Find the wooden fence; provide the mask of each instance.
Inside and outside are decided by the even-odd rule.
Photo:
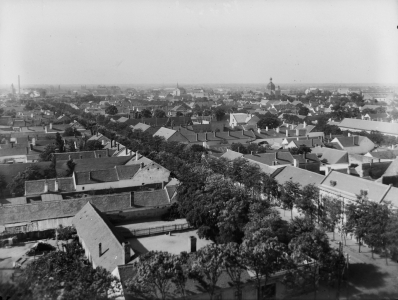
[[[147,228],[131,230],[131,233],[135,236],[144,236],[156,234],[159,234],[167,232],[171,232],[189,229],[194,227],[186,223],[182,223],[184,224],[178,224],[172,225],[162,226]]]

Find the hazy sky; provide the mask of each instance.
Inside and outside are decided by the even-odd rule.
[[[190,0],[170,1],[166,0],[150,1],[94,1],[86,0],[72,1],[0,0],[0,84],[17,84],[17,75],[21,75],[22,84],[96,84],[193,83],[267,83],[271,75],[277,83],[379,83],[398,84],[398,1],[318,1],[281,0],[255,1],[194,1]]]

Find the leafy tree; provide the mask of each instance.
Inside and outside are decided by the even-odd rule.
[[[285,263],[286,253],[284,245],[279,242],[276,238],[270,238],[263,242],[259,243],[257,239],[247,239],[243,241],[241,253],[244,264],[248,269],[254,273],[254,279],[257,290],[258,298],[262,297],[261,292],[261,286],[266,284],[272,274],[282,269]]]
[[[391,213],[385,230],[386,246],[391,256],[394,260],[397,260],[398,256],[398,212],[396,211],[392,213]],[[386,262],[387,260],[387,254],[386,256]]]
[[[24,171],[16,175],[13,179],[7,186],[7,188],[10,192],[11,193],[15,193],[16,196],[23,196],[25,193],[25,181],[39,180],[45,178],[44,174],[41,171],[39,167],[34,165],[34,166],[27,167]]]
[[[237,152],[244,154],[248,154],[248,152],[246,146],[245,146],[241,143],[232,143],[231,146],[231,150]]]
[[[89,151],[102,150],[104,146],[103,146],[101,142],[97,140],[93,140],[95,141],[87,141],[84,146],[84,151]]]
[[[310,218],[311,222],[315,219],[318,214],[319,196],[319,188],[313,184],[310,184],[303,187],[300,194],[300,197],[297,198],[295,203],[299,211],[305,215],[306,217]]]
[[[225,110],[221,108],[217,108],[214,113],[217,120],[217,121],[221,121],[225,115]]]
[[[307,107],[303,106],[301,106],[298,112],[299,115],[306,116],[309,114],[309,109]]]
[[[350,204],[346,205],[346,209],[345,212],[347,220],[345,226],[346,231],[354,233],[358,241],[358,251],[361,252],[361,242],[367,233],[368,229],[366,222],[367,207],[366,204],[367,198],[365,194],[360,194],[362,195],[357,195],[358,199],[355,203]]]
[[[337,226],[341,223],[343,215],[342,202],[338,199],[336,199],[328,197],[328,198],[322,198],[324,205],[325,208],[324,223],[331,229],[333,233],[333,241],[335,238],[335,230]],[[340,232],[342,235],[342,226],[340,226]]]
[[[7,186],[7,183],[4,175],[0,175],[0,195],[3,196],[3,194]]]
[[[174,255],[167,252],[155,251],[151,251],[142,255],[141,254],[139,261],[135,263],[135,269],[137,274],[133,280],[128,283],[129,289],[133,291],[137,290],[144,294],[148,294],[152,298],[160,299],[164,300],[167,299],[171,292],[173,285],[172,279],[174,278],[176,270],[175,271]]]
[[[60,134],[60,133],[57,132],[56,134],[55,141],[56,146],[59,152],[61,152],[61,153],[65,151],[65,143]]]
[[[291,181],[286,181],[281,187],[281,195],[280,199],[281,205],[283,209],[289,209],[291,212],[291,219],[293,219],[293,213],[292,211],[297,198],[299,198],[301,194],[301,185],[298,183],[294,182],[290,180]]]
[[[116,279],[109,272],[102,268],[98,267],[95,270],[84,256],[84,250],[79,246],[77,242],[63,245],[67,251],[55,251],[39,257],[28,265],[17,279],[18,290],[17,295],[11,295],[11,300],[21,295],[29,295],[31,299],[55,299],[62,296],[62,299],[101,299],[106,298],[109,292],[120,292],[121,288]]]
[[[59,225],[59,226],[56,230],[57,239],[60,240],[68,240],[73,238],[73,235],[77,233],[75,228],[72,226],[65,226]]]
[[[75,140],[68,140],[67,143],[68,152],[76,152]]]
[[[116,106],[112,105],[108,106],[105,110],[105,113],[109,115],[116,115],[118,112],[118,110]]]
[[[63,136],[81,136],[81,132],[77,131],[75,128],[69,127],[67,128],[66,128],[63,134]]]
[[[166,113],[162,110],[160,109],[156,109],[153,114],[154,117],[159,118],[164,118],[166,117]]]
[[[150,110],[148,109],[143,109],[141,112],[142,119],[143,118],[151,118],[152,116],[152,114]]]
[[[262,129],[266,129],[267,126],[270,129],[272,129],[280,126],[281,125],[281,121],[279,120],[277,116],[271,114],[267,114],[260,117],[262,118],[257,122],[257,126]]]
[[[56,152],[56,146],[50,144],[45,147],[44,151],[39,154],[39,160],[42,161],[51,161],[54,153]]]
[[[191,265],[190,274],[189,274],[192,279],[196,280],[209,295],[209,299],[213,299],[215,293],[217,288],[217,282],[222,273],[224,268],[223,245],[211,244],[196,251],[193,261]]]
[[[232,281],[232,283],[235,287],[238,295],[242,295],[243,282],[242,281],[242,274],[245,269],[246,271],[246,267],[244,264],[242,253],[242,246],[236,243],[228,243],[223,250],[223,264],[225,269],[229,276]]]
[[[302,154],[311,153],[311,148],[310,148],[303,144],[304,145],[300,145],[299,148],[294,147],[289,149],[289,152],[293,155]]]

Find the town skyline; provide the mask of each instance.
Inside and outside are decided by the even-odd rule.
[[[137,1],[130,3],[121,0],[114,2],[99,1],[94,7],[93,2],[39,1],[3,1],[1,5],[1,34],[3,43],[0,47],[0,86],[14,84],[19,74],[25,84],[165,84],[183,81],[192,84],[266,84],[270,75],[281,84],[291,83],[314,84],[366,84],[371,83],[388,85],[398,83],[398,44],[396,22],[398,1],[352,1],[348,2],[306,1],[295,2],[289,1],[220,1],[216,2],[176,1],[149,2]]]

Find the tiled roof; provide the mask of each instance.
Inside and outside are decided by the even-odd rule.
[[[176,130],[168,129],[170,128],[161,127],[154,135],[154,136],[158,136],[163,137],[166,141],[172,136],[176,133]]]
[[[321,183],[325,176],[320,174],[303,169],[295,167],[290,166],[286,166],[286,167],[281,168],[279,172],[274,177],[277,182],[281,185],[290,180],[294,182],[300,183],[303,186],[310,184],[315,184],[317,185]]]
[[[134,206],[146,207],[155,206],[166,205],[170,204],[167,191],[166,189],[159,189],[161,190],[148,191],[138,192],[134,192],[134,197],[133,202]]]
[[[116,169],[118,174],[119,180],[126,180],[130,179],[137,173],[140,168],[140,165],[138,164],[132,164],[128,165],[116,166]]]
[[[316,147],[314,148],[313,148],[311,153],[314,154],[320,154],[320,156],[318,156],[321,161],[325,159],[327,164],[348,163],[348,155],[347,151],[338,150],[325,147]]]
[[[396,158],[390,165],[384,173],[383,176],[398,176],[398,158]]]
[[[281,165],[292,164],[294,159],[290,152],[284,152],[278,151],[280,152],[268,153],[260,153],[253,155],[249,154],[242,156],[245,158],[265,164],[269,166],[270,166],[274,165],[273,161],[277,161],[277,165]]]
[[[75,165],[74,172],[82,172],[100,170],[109,169],[114,167],[117,165],[124,165],[133,158],[129,156],[120,156],[118,157],[104,157],[100,158],[82,159],[78,159],[74,160]],[[57,161],[56,166],[57,175],[62,176],[69,170],[67,166],[67,161]]]
[[[142,130],[144,133],[148,128],[152,127],[150,125],[142,123],[139,123],[137,124],[132,127],[134,131],[135,130]]]
[[[307,147],[312,148],[318,146],[323,146],[324,144],[322,140],[320,139],[304,139],[300,140],[294,140],[292,141],[295,145],[298,148],[303,145],[304,145]]]
[[[45,186],[47,182],[48,192],[71,192],[75,190],[74,185],[74,181],[72,177],[67,178],[47,179],[41,180],[29,181],[25,181],[25,195],[28,196],[33,195],[37,195],[45,193]],[[57,181],[58,185],[58,189],[56,191],[55,187],[55,183]]]
[[[123,243],[125,242],[124,238],[119,236],[114,229],[112,224],[108,220],[95,206],[88,202],[75,216],[72,222],[76,229],[79,238],[83,240],[86,248],[89,251],[91,260],[94,262],[95,266],[99,266],[111,272],[119,265],[123,265],[127,262],[125,260],[124,247]],[[101,244],[101,249],[99,248],[99,244]]]
[[[241,153],[230,150],[226,150],[228,151],[226,152],[220,157],[225,158],[229,160],[233,160],[235,159],[243,156],[243,154]]]
[[[297,159],[299,163],[305,163],[307,159],[309,162],[315,163],[319,163],[320,161],[316,154],[314,153],[306,153],[308,154],[291,155],[295,158],[293,159]]]
[[[339,125],[339,127],[344,127],[344,128],[370,131],[375,130],[385,134],[392,134],[397,135],[398,131],[398,123],[392,123],[373,121],[363,120],[359,119],[355,119],[345,118]]]
[[[323,180],[320,185],[321,189],[324,188],[333,191],[338,194],[340,193],[344,196],[347,196],[355,200],[357,195],[361,194],[361,190],[367,191],[369,200],[377,202],[381,202],[384,198],[385,194],[390,186],[385,185],[368,180],[358,177],[342,173],[332,170]],[[337,184],[332,185],[333,182]]]
[[[398,150],[387,150],[385,151],[379,151],[369,152],[370,155],[375,158],[382,159],[395,159],[398,155]]]
[[[59,218],[72,217],[88,202],[94,204],[100,211],[105,212],[118,211],[131,208],[131,193],[124,193],[122,194],[115,194],[99,196],[95,196],[71,199],[67,199],[59,201],[44,201],[46,202],[38,201],[31,204],[8,206],[0,207],[0,224],[7,224],[52,219]]]
[[[107,151],[105,150],[96,150],[94,151],[86,151],[74,152],[54,153],[54,155],[57,161],[73,159],[88,159],[93,158],[106,157],[107,155]]]

